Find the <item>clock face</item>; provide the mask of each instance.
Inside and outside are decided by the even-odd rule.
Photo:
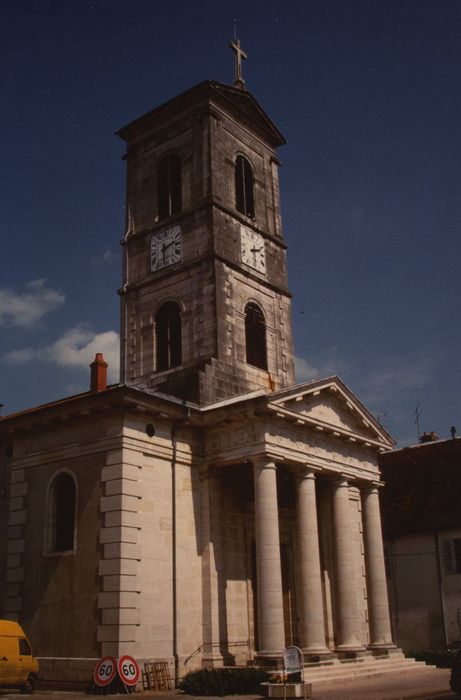
[[[153,235],[151,239],[151,271],[154,272],[181,261],[181,230],[179,226],[175,226],[171,228],[160,232]]]
[[[265,255],[265,243],[262,236],[255,232],[242,226],[241,229],[241,259],[243,263],[264,274],[266,272]]]

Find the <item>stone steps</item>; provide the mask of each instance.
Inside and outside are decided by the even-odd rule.
[[[430,672],[437,669],[422,662],[417,661],[411,658],[406,658],[402,655],[392,655],[384,658],[368,657],[352,660],[345,660],[341,661],[336,659],[330,662],[325,662],[321,664],[306,664],[304,668],[304,678],[307,683],[312,683],[316,686],[325,683],[332,683],[361,678],[368,678],[395,673]]]

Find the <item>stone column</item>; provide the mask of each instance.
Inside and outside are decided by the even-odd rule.
[[[262,458],[254,461],[255,511],[255,524],[257,579],[258,622],[259,642],[258,656],[278,657],[285,646],[282,583],[277,496],[276,471],[275,463],[268,458]]]
[[[220,652],[219,604],[218,575],[215,556],[215,543],[216,533],[213,533],[213,510],[214,496],[217,491],[215,487],[216,477],[212,474],[211,467],[205,466],[199,471],[200,481],[201,536],[202,591],[202,613],[203,643],[202,664],[206,667],[211,667],[222,664],[223,658]]]
[[[361,489],[362,501],[366,574],[368,593],[368,604],[370,635],[370,648],[393,648],[389,611],[381,524],[378,489],[375,485]]]
[[[337,651],[363,651],[364,647],[359,641],[358,629],[359,625],[355,573],[355,557],[350,520],[349,486],[345,477],[333,482],[333,529],[335,560],[336,624]]]
[[[297,525],[297,563],[300,581],[301,615],[301,645],[304,653],[314,655],[330,653],[325,644],[325,632],[324,609],[322,590],[318,531],[315,480],[315,474],[307,467],[302,471],[297,484],[297,507],[296,511]]]

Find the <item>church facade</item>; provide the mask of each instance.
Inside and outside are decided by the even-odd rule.
[[[276,664],[284,647],[296,643],[309,661],[387,653],[392,649],[379,506],[379,454],[392,448],[393,440],[338,377],[294,384],[291,314],[279,197],[277,149],[285,140],[238,77],[233,87],[207,80],[122,128],[118,135],[127,143],[127,206],[121,303],[121,381],[107,387],[103,356],[96,356],[88,392],[0,419],[0,528],[8,536],[0,542],[0,616],[19,620],[27,631],[49,677],[86,679],[97,657],[127,653],[140,660],[167,659],[177,679],[191,668],[253,663]]]

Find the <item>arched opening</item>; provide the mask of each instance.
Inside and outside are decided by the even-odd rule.
[[[170,301],[163,304],[158,310],[155,317],[156,355],[156,371],[161,372],[181,365],[182,361],[182,336],[180,308],[176,302]]]
[[[245,306],[245,330],[246,352],[246,359],[247,363],[262,369],[267,370],[266,324],[262,311],[257,304],[250,302]]]
[[[251,218],[255,218],[254,195],[254,180],[252,167],[247,159],[240,154],[236,159],[235,168],[235,181],[236,203],[236,210]]]
[[[63,552],[75,550],[76,489],[76,485],[73,477],[68,472],[60,472],[55,476],[50,484],[48,502],[48,515],[47,519],[48,523],[47,546],[48,552]]]
[[[168,153],[160,162],[158,168],[158,215],[160,219],[171,215],[180,211],[182,206],[182,184],[181,159],[177,153]]]

